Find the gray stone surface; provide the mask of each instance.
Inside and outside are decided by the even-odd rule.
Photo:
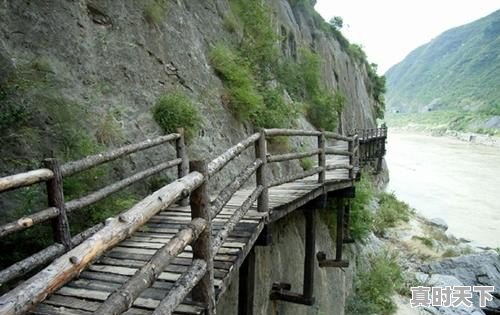
[[[432,218],[428,220],[429,224],[438,228],[444,231],[445,231],[448,229],[448,225],[447,224],[443,219],[439,218]]]
[[[443,260],[420,266],[418,269],[425,274],[432,275],[428,280],[432,280],[441,285],[454,285],[454,279],[467,286],[494,286],[498,293],[500,286],[500,255],[490,252],[486,252],[478,254],[462,256]],[[493,297],[493,301],[488,303],[488,306],[500,308],[500,300]],[[478,297],[476,293],[473,298],[475,305],[478,305]]]

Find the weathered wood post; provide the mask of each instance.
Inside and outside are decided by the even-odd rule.
[[[344,200],[342,197],[338,197],[336,201],[337,205],[336,204],[337,215],[336,248],[336,256],[335,260],[338,261],[342,261],[342,249],[344,237],[344,230],[343,232],[344,224]]]
[[[46,182],[48,198],[48,203],[49,207],[55,207],[59,209],[59,215],[52,220],[52,224],[54,241],[63,244],[66,251],[69,251],[72,247],[70,228],[66,211],[66,206],[64,201],[63,180],[61,169],[58,160],[54,158],[50,158],[43,161],[44,166],[49,169],[54,173],[54,177]]]
[[[240,269],[239,273],[239,277],[238,302],[238,315],[254,315],[254,309],[255,273],[255,250],[256,249],[252,248],[245,259]]]
[[[315,223],[314,214],[312,210],[305,210],[305,250],[304,267],[303,290],[303,296],[306,304],[311,305],[314,303],[313,293],[314,289],[314,280],[315,258]]]
[[[263,128],[259,130],[260,135],[259,139],[255,143],[255,156],[257,159],[261,159],[262,163],[256,170],[256,186],[262,185],[263,189],[258,199],[257,204],[257,208],[259,212],[268,212],[268,203],[269,199],[268,194],[268,185],[266,176],[267,170],[267,146],[265,132]]]
[[[318,137],[318,149],[320,150],[318,154],[318,166],[323,168],[323,170],[322,171],[318,173],[318,183],[325,183],[326,165],[325,142],[325,134],[323,130],[320,135]]]
[[[352,153],[349,156],[349,166],[350,164],[349,173],[348,172],[349,176],[350,179],[354,179],[354,136],[351,134],[348,136],[352,138],[349,140],[348,141],[348,152]]]
[[[182,160],[181,164],[179,164],[177,168],[178,172],[178,177],[179,179],[185,176],[189,173],[189,160],[186,152],[184,128],[177,128],[176,131],[180,136],[176,141],[176,154],[177,158],[181,158]],[[188,198],[183,198],[178,201],[179,205],[184,206],[188,206],[189,202]]]
[[[208,183],[207,184],[208,172],[206,161],[190,161],[190,171],[196,171],[200,173],[204,176],[204,181],[198,188],[192,191],[190,198],[191,214],[192,218],[202,218],[206,220],[208,224],[196,241],[192,244],[193,256],[193,260],[200,259],[204,260],[207,264],[207,270],[204,276],[194,288],[192,292],[192,300],[203,303],[207,308],[206,314],[211,315],[215,314],[215,300],[214,277],[214,266],[212,251],[212,225],[209,206]]]

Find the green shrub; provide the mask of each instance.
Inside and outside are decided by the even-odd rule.
[[[262,1],[232,0],[230,2],[232,11],[238,16],[242,23],[244,36],[239,49],[241,55],[247,59],[254,67],[254,74],[263,82],[272,79],[279,57],[279,51],[276,43],[279,39],[272,22],[271,14],[272,10],[266,2]]]
[[[218,44],[212,48],[210,55],[211,62],[216,71],[224,82],[229,93],[231,108],[236,117],[243,121],[253,116],[258,112],[263,109],[263,99],[257,89],[257,84],[254,78],[249,64],[235,52],[223,44]]]
[[[374,232],[379,234],[383,234],[387,228],[394,227],[397,222],[401,221],[408,222],[412,211],[408,204],[397,199],[394,193],[388,193],[382,192],[378,194],[379,203],[379,207],[374,218],[373,224]]]
[[[307,171],[313,168],[314,164],[314,162],[312,158],[304,158],[300,159],[300,164],[303,170],[306,171]]]
[[[163,95],[160,97],[153,108],[153,116],[155,120],[165,133],[174,133],[177,128],[184,128],[185,135],[187,140],[192,139],[196,134],[200,126],[201,121],[197,110],[187,96],[182,91],[175,91]]]
[[[228,13],[226,13],[223,18],[223,24],[226,30],[232,33],[236,33],[240,31],[241,27],[235,15],[230,12]]]
[[[386,250],[380,253],[371,259],[372,267],[370,271],[359,274],[355,285],[355,294],[349,298],[347,305],[346,314],[394,314],[397,308],[392,299],[393,294],[398,290],[403,283],[403,274],[396,255]]]
[[[359,240],[365,239],[368,235],[372,228],[373,217],[368,208],[369,201],[375,196],[375,191],[370,177],[365,172],[361,177],[360,182],[356,186],[356,195],[352,202],[350,217],[350,229],[352,237]]]
[[[160,24],[165,17],[167,10],[167,5],[166,0],[148,0],[145,5],[143,11],[144,16],[148,22],[152,23],[153,24]]]
[[[291,127],[293,121],[298,118],[299,112],[297,108],[293,103],[289,104],[284,100],[283,94],[281,90],[270,88],[263,88],[261,93],[263,94],[264,107],[254,115],[253,120],[257,127],[266,128],[284,128]]]

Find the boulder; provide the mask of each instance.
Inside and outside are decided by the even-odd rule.
[[[433,218],[428,221],[430,225],[434,226],[444,231],[445,231],[448,229],[448,225],[447,224],[443,219],[437,218]]]
[[[418,271],[431,275],[427,280],[432,281],[438,285],[457,285],[455,279],[466,286],[494,286],[497,294],[500,288],[500,255],[490,252],[476,254],[456,257],[435,262],[418,267]],[[500,299],[494,297],[492,301],[486,304],[493,308],[500,308]],[[474,293],[473,301],[475,305],[478,305],[478,296]]]

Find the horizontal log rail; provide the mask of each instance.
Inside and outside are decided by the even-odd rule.
[[[156,308],[152,315],[168,315],[172,314],[178,305],[182,303],[182,302],[189,293],[201,279],[207,271],[207,263],[203,260],[199,259],[195,259],[192,264],[186,272],[175,282],[173,286],[169,292]]]
[[[99,306],[95,314],[120,314],[128,310],[141,293],[152,285],[173,259],[186,249],[187,245],[192,245],[193,261],[152,314],[171,314],[192,290],[192,301],[206,305],[206,314],[215,314],[215,295],[213,275],[214,258],[230,234],[256,202],[258,211],[269,211],[268,188],[318,175],[318,183],[325,184],[325,171],[346,169],[348,174],[347,180],[353,180],[362,163],[371,158],[370,152],[386,152],[379,143],[360,148],[363,140],[386,136],[387,129],[381,128],[346,136],[332,132],[286,129],[263,129],[231,147],[209,162],[191,161],[191,173],[187,169],[188,160],[186,156],[182,129],[176,133],[130,145],[62,165],[59,170],[41,169],[6,177],[0,179],[0,191],[56,179],[58,174],[69,176],[117,158],[174,140],[177,153],[176,159],[159,164],[104,187],[83,197],[63,203],[62,208],[51,207],[0,227],[0,237],[22,230],[46,220],[60,218],[61,213],[76,211],[101,200],[130,185],[169,168],[177,166],[179,179],[161,188],[119,215],[72,238],[69,248],[57,243],[0,272],[0,285],[19,277],[34,269],[50,263],[47,267],[11,291],[0,297],[0,314],[22,314],[77,275],[89,264],[102,254],[132,234],[160,211],[167,208],[174,202],[185,205],[186,197],[190,195],[192,222],[183,228],[154,254],[150,260]],[[253,144],[255,148],[255,158],[221,190],[213,202],[208,202],[208,184],[211,178]],[[277,155],[267,155],[267,137],[296,136],[318,137],[318,147],[305,152],[294,152]],[[277,179],[267,182],[267,164],[305,158],[318,156],[318,166],[306,171]],[[215,236],[212,235],[212,221],[224,207],[255,173],[256,184],[250,195],[236,208]],[[347,156],[346,164],[333,164],[324,157],[328,154]],[[326,146],[326,139],[347,142],[347,150]]]
[[[215,256],[219,250],[222,245],[233,230],[236,225],[244,216],[250,208],[255,202],[263,190],[263,186],[257,186],[254,190],[250,196],[248,196],[241,206],[236,209],[227,222],[223,228],[218,233],[214,238],[213,243],[213,255]]]
[[[272,136],[270,137],[279,136],[319,136],[323,133],[320,131],[303,130],[293,129],[265,129],[264,132],[266,136]]]
[[[352,141],[353,139],[353,137],[346,136],[342,135],[332,132],[324,132],[325,138],[329,139],[333,139],[343,141]]]
[[[198,238],[199,234],[207,227],[207,221],[200,218],[194,218],[187,227],[181,230],[166,244],[158,250],[148,262],[141,268],[125,283],[117,290],[109,296],[103,304],[101,304],[94,314],[99,315],[117,315],[127,310],[145,289],[149,288],[176,256],[182,252],[186,246]]]
[[[106,162],[112,161],[124,156],[150,148],[178,139],[181,135],[179,133],[175,133],[151,139],[148,139],[142,142],[121,147],[117,149],[94,155],[86,157],[80,160],[66,163],[60,167],[64,176],[72,175],[102,164]]]
[[[68,212],[75,211],[95,203],[109,196],[114,193],[123,189],[139,181],[165,170],[176,166],[182,164],[182,159],[174,159],[176,160],[169,161],[143,171],[137,173],[131,176],[107,186],[84,197],[74,200],[67,202],[66,206]]]
[[[39,169],[17,174],[0,178],[0,192],[11,190],[18,188],[29,186],[34,184],[46,181],[53,178],[54,175],[52,171],[44,168],[45,169]]]
[[[210,210],[211,217],[215,217],[222,209],[232,197],[236,191],[238,191],[243,185],[256,171],[258,167],[262,165],[262,160],[258,159],[248,165],[248,166],[230,183],[224,188],[218,196],[212,203]]]
[[[353,154],[354,153],[348,150],[341,150],[334,148],[330,147],[326,147],[328,148],[325,148],[325,153],[328,154],[338,155],[347,156],[352,156]]]
[[[307,171],[297,174],[285,177],[284,178],[273,181],[269,186],[270,187],[278,186],[286,183],[291,182],[311,176],[319,173],[323,171],[325,169],[322,167],[316,167]]]
[[[35,269],[45,265],[53,260],[57,257],[65,253],[65,248],[62,244],[56,243],[20,261],[1,271],[0,272],[0,287],[12,280],[23,276]],[[105,226],[102,222],[78,234],[71,239],[73,247],[75,247]]]
[[[349,170],[353,169],[354,166],[353,165],[345,164],[331,164],[326,166],[326,170],[331,171],[329,170],[334,170],[345,169]]]
[[[184,195],[186,191],[191,192],[204,181],[203,175],[197,172],[192,172],[185,176],[163,187],[117,217],[108,219],[104,227],[82,243],[55,260],[47,267],[0,298],[0,314],[21,314],[26,312],[34,305],[42,301],[47,295],[52,293],[67,282],[76,276],[89,264],[107,250],[111,248],[129,236],[142,226],[154,215],[165,208]]]
[[[0,226],[0,237],[2,237],[28,228],[34,225],[45,221],[49,219],[57,217],[59,214],[59,208],[51,207],[35,213],[21,218],[15,221]]]
[[[261,137],[261,133],[255,133],[241,142],[235,145],[227,150],[216,158],[211,161],[208,165],[208,172],[209,178],[213,176],[232,160],[245,150],[247,148],[254,143]]]
[[[290,153],[278,155],[274,155],[268,156],[267,161],[270,162],[279,162],[292,160],[305,158],[320,154],[318,153],[321,153],[321,149],[315,149],[317,150],[312,150],[304,152],[294,153]]]

